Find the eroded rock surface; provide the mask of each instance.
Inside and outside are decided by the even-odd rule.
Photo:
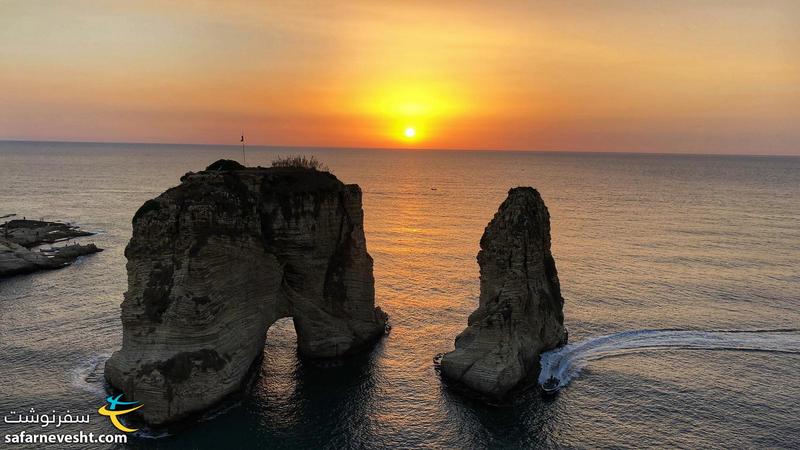
[[[387,317],[374,303],[373,262],[366,249],[360,188],[356,185],[346,185],[327,172],[296,168],[245,168],[232,161],[219,161],[202,172],[185,174],[180,185],[145,203],[133,218],[133,236],[126,249],[128,286],[122,306],[123,346],[107,361],[105,373],[109,383],[145,405],[140,411],[145,421],[158,425],[204,409],[240,388],[251,366],[261,356],[268,327],[281,317],[294,317],[299,353],[312,357],[338,357],[364,348],[384,333]]]
[[[0,278],[44,270],[58,269],[69,265],[81,256],[102,251],[94,244],[72,244],[40,249],[32,248],[44,244],[50,244],[74,238],[93,235],[91,232],[84,231],[73,225],[57,222],[14,219],[0,225]]]
[[[512,188],[483,234],[477,259],[480,267],[480,294],[479,307],[470,315],[467,328],[456,338],[454,351],[444,355],[441,362],[441,371],[443,375],[487,396],[500,399],[527,377],[535,377],[540,353],[566,343],[567,333],[563,325],[563,303],[555,264],[550,247],[549,213],[539,193],[531,187]]]

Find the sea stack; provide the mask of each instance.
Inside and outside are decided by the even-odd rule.
[[[146,202],[133,217],[133,235],[126,249],[128,285],[122,304],[123,344],[106,363],[105,375],[110,384],[144,406],[138,411],[146,422],[157,426],[201,411],[242,387],[251,366],[261,358],[268,327],[282,317],[292,317],[298,338],[298,352],[313,359],[338,357],[364,349],[385,333],[387,315],[374,305],[373,261],[366,249],[360,187],[344,184],[332,174],[302,167],[246,168],[234,161],[220,160],[201,172],[184,174],[179,185]]]
[[[510,190],[508,196],[484,231],[477,258],[480,269],[480,293],[479,306],[468,318],[468,327],[455,339],[455,350],[444,355],[441,362],[441,372],[444,376],[493,399],[500,399],[527,379],[534,380],[539,368],[539,356],[541,352],[566,344],[567,332],[563,324],[563,303],[555,262],[551,252],[549,213],[539,193],[531,187],[519,187]]]

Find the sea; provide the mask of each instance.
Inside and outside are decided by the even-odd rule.
[[[221,449],[226,448],[689,448],[800,448],[800,157],[650,154],[292,148],[246,147],[246,164],[268,166],[276,156],[314,155],[341,180],[362,186],[367,247],[374,260],[376,303],[390,315],[392,331],[368,353],[327,364],[298,358],[292,320],[283,318],[269,329],[262,362],[248,389],[219,405],[197,420],[166,431],[144,429],[128,435],[128,444],[71,446],[77,448]],[[102,364],[121,344],[120,304],[127,285],[124,254],[134,213],[147,200],[176,185],[184,172],[199,171],[219,158],[242,159],[241,146],[217,146],[28,142],[1,142],[0,147],[0,215],[69,221],[97,234],[79,241],[95,243],[106,250],[82,258],[68,268],[0,280],[0,433],[120,433],[96,410],[107,403]],[[542,194],[551,215],[552,248],[565,301],[564,313],[570,345],[542,356],[542,377],[559,376],[561,391],[545,398],[535,389],[521,392],[505,403],[489,404],[443,383],[433,364],[434,355],[449,351],[479,301],[479,273],[476,258],[481,236],[509,188],[532,185]],[[14,423],[15,418],[31,412],[92,415],[88,424],[39,425]]]

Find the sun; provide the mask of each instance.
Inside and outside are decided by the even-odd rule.
[[[393,140],[398,141],[405,146],[415,146],[419,143],[427,140],[428,134],[427,126],[419,122],[403,121],[397,121],[400,123],[396,123],[388,130]]]

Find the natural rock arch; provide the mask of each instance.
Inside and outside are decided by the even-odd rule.
[[[298,352],[309,357],[338,357],[364,348],[384,333],[387,317],[374,303],[372,260],[366,250],[360,188],[356,185],[346,185],[327,172],[298,168],[245,168],[232,161],[219,161],[202,172],[185,174],[180,185],[145,203],[133,217],[133,235],[126,249],[128,286],[122,306],[123,345],[106,363],[106,379],[130,398],[145,404],[139,411],[150,424],[161,424],[200,411],[240,388],[249,370],[261,354],[268,327],[280,318],[292,316],[298,338]]]

